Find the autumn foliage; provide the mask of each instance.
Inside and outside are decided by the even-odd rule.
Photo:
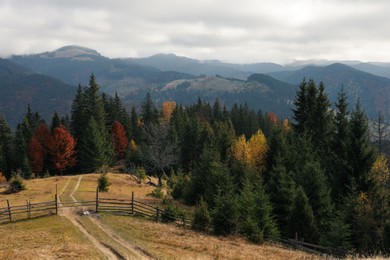
[[[261,130],[258,130],[247,142],[244,135],[240,136],[234,144],[232,148],[232,155],[234,159],[244,163],[249,166],[254,167],[260,171],[264,171],[264,162],[266,154],[268,147],[265,137]]]
[[[51,140],[51,134],[49,129],[46,124],[43,123],[38,126],[33,135],[30,141],[28,148],[29,157],[32,170],[36,173],[42,173],[44,169],[44,165],[48,155],[49,144]]]
[[[176,107],[176,102],[172,101],[167,101],[162,104],[162,115],[163,123],[166,125],[168,125],[170,121],[172,113]]]
[[[124,126],[118,121],[115,121],[113,124],[112,129],[112,133],[114,141],[115,152],[117,156],[119,159],[123,158],[125,152],[128,144],[129,143]]]
[[[55,128],[53,134],[50,144],[50,152],[53,165],[53,168],[61,172],[61,173],[65,170],[75,165],[76,163],[75,150],[76,142],[75,140],[66,129],[63,125]]]

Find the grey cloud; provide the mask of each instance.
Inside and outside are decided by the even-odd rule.
[[[390,41],[388,30],[390,2],[382,0],[373,1],[363,0],[303,0],[299,1],[283,0],[266,1],[250,0],[235,1],[211,0],[188,1],[176,0],[163,1],[157,0],[146,1],[142,0],[86,0],[82,1],[74,0],[61,1],[45,0],[0,0],[0,57],[12,54],[38,52],[55,49],[67,44],[77,44],[96,49],[104,55],[113,57],[150,55],[160,52],[172,52],[200,59],[217,59],[240,62],[270,61],[287,62],[297,58],[319,58],[340,59],[351,58],[365,60],[379,59],[383,61],[390,61],[390,52],[385,51]],[[376,53],[372,46],[381,47]]]

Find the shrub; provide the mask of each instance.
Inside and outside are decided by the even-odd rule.
[[[259,228],[257,223],[251,217],[247,217],[245,221],[241,224],[241,233],[247,237],[249,241],[253,242],[254,243],[263,243],[264,241],[264,237],[263,233]]]
[[[211,223],[211,218],[209,213],[207,204],[204,200],[202,196],[201,198],[195,209],[193,222],[191,227],[195,230],[200,231],[206,231],[208,230]]]
[[[142,181],[146,179],[147,173],[146,175],[146,171],[143,167],[139,167],[138,169],[137,167],[137,175]]]
[[[149,196],[156,198],[161,199],[165,198],[164,197],[164,194],[161,187],[157,187],[150,193],[146,195]]]
[[[111,184],[109,181],[106,173],[103,173],[98,179],[98,191],[101,192],[107,192],[109,189],[109,187]]]
[[[175,206],[171,203],[170,202],[161,214],[161,218],[162,222],[173,222],[183,216],[184,216],[183,212],[176,206]]]
[[[16,193],[26,189],[26,187],[24,183],[23,179],[20,175],[16,174],[13,174],[13,175],[9,182],[9,187],[8,192],[11,193]]]

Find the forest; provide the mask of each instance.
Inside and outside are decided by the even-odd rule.
[[[117,95],[113,97],[100,93],[98,84],[92,74],[88,86],[79,86],[73,101],[70,115],[59,116],[56,112],[50,123],[43,122],[42,117],[28,106],[25,116],[14,131],[8,127],[5,118],[0,119],[0,172],[8,180],[17,175],[26,179],[46,177],[56,175],[98,172],[102,167],[122,165],[124,172],[145,172],[158,178],[160,185],[167,185],[169,197],[195,207],[193,228],[218,235],[240,234],[255,243],[282,238],[296,238],[313,243],[368,254],[390,253],[390,180],[387,157],[382,152],[380,135],[376,146],[369,138],[369,120],[358,102],[351,107],[345,92],[341,89],[334,109],[327,96],[324,84],[303,80],[296,93],[291,119],[281,119],[273,112],[254,111],[247,105],[235,105],[228,109],[217,99],[212,105],[201,100],[190,106],[179,105],[172,101],[165,101],[160,109],[155,107],[151,95],[147,94],[139,110],[134,107],[128,113]],[[379,124],[377,129],[380,134],[384,126]]]

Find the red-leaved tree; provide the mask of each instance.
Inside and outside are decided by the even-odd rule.
[[[123,158],[125,152],[128,144],[128,139],[126,135],[126,132],[124,127],[119,121],[115,121],[113,124],[112,129],[112,133],[114,141],[115,148],[115,152],[117,156],[118,160],[119,159]]]
[[[35,136],[33,136],[30,141],[28,149],[30,162],[32,170],[35,173],[40,173],[43,171],[44,163],[45,158],[44,149],[42,145]]]
[[[52,138],[50,144],[50,150],[51,159],[53,163],[53,168],[63,173],[63,171],[70,168],[76,164],[75,150],[76,142],[75,140],[67,130],[64,126],[60,125],[54,129]]]
[[[42,173],[46,167],[48,169],[47,161],[49,144],[51,139],[51,134],[49,129],[45,123],[41,123],[36,129],[30,141],[28,148],[29,157],[31,166],[34,173]]]

